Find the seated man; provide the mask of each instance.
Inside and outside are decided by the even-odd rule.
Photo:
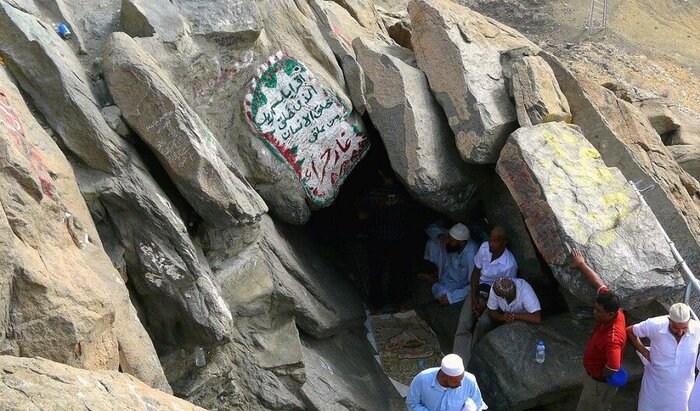
[[[519,278],[502,277],[497,280],[491,289],[487,304],[486,315],[480,315],[473,332],[471,344],[471,350],[486,333],[499,325],[516,321],[522,321],[536,324],[541,322],[541,308],[539,300],[532,288],[526,280]]]
[[[449,354],[442,359],[441,366],[427,369],[419,373],[411,382],[406,401],[407,408],[411,411],[476,411],[488,408],[482,399],[480,391],[474,375],[465,371],[463,363],[460,357],[454,354]]]
[[[508,239],[505,229],[501,227],[496,227],[490,231],[489,240],[481,245],[475,257],[475,266],[471,278],[471,299],[463,304],[456,333],[454,339],[453,350],[460,355],[467,364],[470,359],[473,342],[471,329],[482,315],[490,294],[490,288],[496,280],[502,277],[515,278],[517,273],[517,264],[513,255],[507,248]]]
[[[418,276],[433,284],[432,289],[433,296],[443,305],[450,305],[463,301],[468,293],[470,276],[474,266],[474,259],[477,249],[477,243],[471,239],[469,229],[463,224],[457,223],[449,231],[433,223],[426,228],[426,233],[430,238],[426,245],[424,258],[434,264],[437,268],[437,277],[423,274]]]

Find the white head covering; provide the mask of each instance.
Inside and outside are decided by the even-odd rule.
[[[442,358],[441,364],[441,371],[445,374],[449,376],[456,377],[462,375],[465,371],[462,359],[458,355],[454,354],[450,354]]]
[[[468,241],[470,237],[470,232],[466,225],[460,223],[456,223],[449,231],[449,235],[456,240],[461,241]]]
[[[689,321],[691,316],[690,314],[690,310],[689,306],[683,303],[675,303],[670,307],[669,312],[669,317],[671,321],[678,323],[684,323]]]

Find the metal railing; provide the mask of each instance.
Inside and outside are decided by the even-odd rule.
[[[589,37],[594,32],[598,30],[605,30],[607,27],[607,18],[608,0],[590,0],[589,14],[586,28],[587,28]]]
[[[664,238],[669,246],[674,257],[677,263],[675,267],[679,267],[686,283],[686,289],[684,298],[684,302],[690,307],[690,298],[694,289],[700,296],[700,281],[694,275],[683,258],[678,251],[674,243],[670,238],[664,229],[660,226]],[[634,181],[629,181],[637,194],[640,202],[642,205],[648,207],[648,205],[643,195],[644,192],[654,188],[654,184],[642,189],[638,188],[639,181],[636,185]],[[691,306],[691,314],[694,319],[699,320]]]

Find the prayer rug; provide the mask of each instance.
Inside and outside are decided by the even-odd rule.
[[[381,365],[386,375],[408,386],[417,373],[426,368],[440,366],[441,354],[437,338],[428,325],[413,312],[388,315],[377,315],[371,316],[371,327],[379,354]]]

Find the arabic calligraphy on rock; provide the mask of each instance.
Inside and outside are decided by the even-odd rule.
[[[327,90],[323,86],[303,64],[283,54],[277,54],[264,68],[258,78],[254,79],[250,92],[246,99],[246,111],[252,126],[272,147],[277,155],[287,161],[297,174],[308,196],[314,204],[321,206],[330,205],[340,184],[368,148],[368,142],[359,128],[347,121],[349,113],[337,97]]]

